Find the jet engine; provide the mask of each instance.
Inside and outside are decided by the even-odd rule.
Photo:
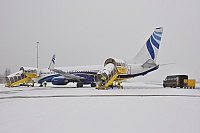
[[[53,85],[67,85],[69,82],[65,77],[61,76],[57,77],[54,77],[51,82],[52,82]]]

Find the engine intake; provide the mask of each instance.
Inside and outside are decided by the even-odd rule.
[[[53,85],[66,85],[70,82],[64,77],[60,76],[61,77],[54,77],[51,82],[52,82]]]

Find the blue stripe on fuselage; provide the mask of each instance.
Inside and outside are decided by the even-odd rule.
[[[52,82],[50,81],[55,77],[61,76],[61,74],[57,74],[53,75],[47,76],[39,80],[38,79],[38,83],[43,83],[44,81],[48,82]]]
[[[127,78],[133,78],[139,76],[143,76],[150,72],[151,72],[158,69],[159,67],[159,65],[151,69],[141,73],[135,74],[131,74],[119,75],[118,78],[127,79],[125,78],[129,79]]]
[[[131,78],[143,75],[143,76],[150,72],[151,72],[158,69],[159,68],[159,64],[158,66],[156,66],[153,68],[144,72],[139,73],[135,74],[127,74],[119,75],[118,78],[128,78],[126,79]],[[85,73],[82,72],[80,73],[72,73],[81,77],[82,77],[86,78],[85,82],[87,82],[88,79],[89,82],[93,82],[95,80],[93,78],[95,77],[93,76],[98,73],[92,72],[83,72]],[[93,75],[91,74],[95,74]]]
[[[94,82],[94,72],[92,75],[91,72],[87,73],[74,73],[72,74],[85,78],[85,80],[81,81],[85,84],[89,84],[93,82]],[[95,72],[95,74],[96,74],[96,73]]]
[[[94,72],[77,72],[79,73],[75,72],[77,73],[73,72],[75,73],[70,73],[81,77],[83,77],[87,80],[82,81],[85,83],[83,84],[89,84],[93,82],[94,82],[94,75],[98,73]],[[124,79],[128,78],[126,79],[130,78],[133,78],[138,76],[145,75],[148,73],[158,69],[160,67],[158,66],[157,66],[153,68],[144,72],[136,74],[131,74],[119,75],[118,78],[126,78]],[[38,83],[43,83],[44,81],[51,82],[51,81],[54,77],[63,76],[60,74],[54,74],[56,75],[51,75],[43,78],[38,81]]]

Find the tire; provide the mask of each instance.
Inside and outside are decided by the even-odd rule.
[[[83,83],[82,82],[78,82],[77,85],[77,87],[83,87]]]
[[[174,88],[176,88],[175,84],[173,87]]]
[[[91,83],[91,87],[96,87],[96,83]]]

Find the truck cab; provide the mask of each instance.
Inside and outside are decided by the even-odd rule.
[[[182,88],[185,87],[183,88],[187,87],[187,82],[184,82],[188,80],[188,75],[169,75],[171,76],[167,76],[165,79],[164,81],[163,79],[163,86],[164,88],[167,87],[175,88],[178,87]]]

